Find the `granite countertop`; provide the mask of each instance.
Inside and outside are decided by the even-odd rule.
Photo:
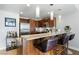
[[[21,35],[27,35],[36,34],[45,33],[47,32],[36,32],[32,33],[26,32],[23,33],[23,32],[19,34]]]
[[[28,40],[32,40],[45,37],[53,36],[61,34],[64,34],[66,32],[55,32],[51,33],[53,32],[50,32],[46,33],[34,34],[25,35],[21,35],[21,38],[24,39]]]

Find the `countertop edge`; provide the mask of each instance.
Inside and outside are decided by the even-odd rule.
[[[21,38],[28,40],[32,40],[45,37],[58,35],[61,34],[66,33],[64,32],[60,33],[56,32],[58,33],[53,33],[50,32],[46,33],[36,34],[26,35],[22,35]]]

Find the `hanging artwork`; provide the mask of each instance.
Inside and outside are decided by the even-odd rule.
[[[11,18],[5,17],[5,27],[16,27],[16,19],[15,18]]]

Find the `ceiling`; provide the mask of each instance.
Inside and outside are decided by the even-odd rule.
[[[0,10],[5,10],[10,12],[19,13],[21,17],[31,18],[35,18],[35,10],[36,6],[39,6],[40,8],[40,18],[46,17],[49,16],[48,12],[53,11],[54,11],[54,15],[57,16],[59,14],[66,15],[64,14],[69,14],[75,12],[76,8],[74,4],[55,4],[52,6],[51,6],[48,4],[30,4],[29,8],[27,5],[28,4],[0,4]],[[58,9],[62,9],[60,13],[58,10]],[[23,14],[20,14],[20,12],[23,12]]]

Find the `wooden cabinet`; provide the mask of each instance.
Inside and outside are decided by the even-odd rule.
[[[55,16],[53,20],[50,20],[50,18],[44,18],[41,20],[37,21],[33,19],[22,19],[21,17],[20,22],[21,23],[29,23],[30,25],[30,33],[35,33],[36,31],[36,27],[52,27],[56,26],[56,19]]]
[[[20,23],[29,23],[30,19],[28,19],[20,18]]]
[[[55,16],[53,20],[50,20],[50,18],[45,18],[39,21],[38,22],[38,27],[47,27],[45,26],[50,27],[56,26],[56,19]]]
[[[57,49],[53,49],[51,50],[46,52],[42,52],[36,48],[35,48],[33,44],[33,40],[29,40],[27,45],[27,43],[25,43],[25,46],[23,50],[23,52],[24,50],[23,55],[63,55],[65,50],[64,48],[65,47],[61,45],[57,45],[56,48]]]
[[[56,25],[56,18],[55,18],[52,20],[47,21],[49,22],[49,27],[57,26]]]
[[[35,27],[38,27],[39,25],[39,21],[35,21]]]
[[[25,43],[23,47],[23,52],[24,50],[23,55],[41,55],[45,53],[43,53],[33,46],[33,41],[31,40],[29,40],[27,44],[24,40]]]
[[[56,19],[55,16],[53,20],[50,20],[50,18],[45,18],[41,20],[37,21],[33,19],[30,19],[30,23],[29,21],[30,25],[30,31],[31,33],[35,33],[36,32],[35,28],[38,27],[52,27],[56,26]]]
[[[30,23],[30,31],[31,33],[35,33],[36,24],[35,20],[32,20],[31,18]]]
[[[22,46],[18,48],[17,49],[17,55],[22,55],[23,54],[23,50]]]

